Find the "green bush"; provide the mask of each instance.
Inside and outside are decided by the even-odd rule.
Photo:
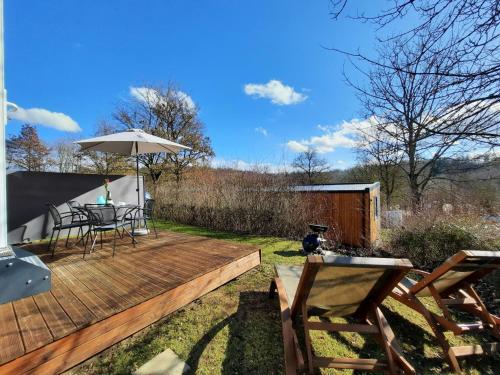
[[[389,236],[387,247],[394,256],[409,258],[416,267],[427,269],[432,268],[460,250],[470,249],[485,250],[498,249],[498,240],[496,228],[475,218],[451,217],[431,218],[419,216],[413,218],[403,228],[392,231]]]

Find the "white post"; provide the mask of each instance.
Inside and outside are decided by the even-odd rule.
[[[8,255],[12,254],[7,242],[7,203],[6,180],[6,143],[5,145],[6,135],[7,111],[6,104],[7,100],[6,95],[4,77],[4,40],[3,17],[3,0],[0,0],[0,256]]]
[[[51,272],[45,264],[36,256],[23,249],[14,249],[9,246],[7,236],[8,232],[7,221],[7,196],[6,185],[7,181],[6,164],[6,146],[5,141],[7,117],[7,102],[4,77],[4,40],[3,17],[3,0],[0,0],[0,270],[1,281],[0,290],[0,304],[1,304],[49,291],[51,287]]]

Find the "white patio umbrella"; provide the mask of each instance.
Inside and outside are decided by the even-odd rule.
[[[137,189],[138,201],[140,205],[139,181],[139,159],[138,155],[150,153],[176,153],[184,149],[191,149],[189,147],[149,134],[140,129],[132,129],[122,132],[83,140],[75,142],[81,146],[81,151],[97,151],[113,153],[124,155],[136,156]]]

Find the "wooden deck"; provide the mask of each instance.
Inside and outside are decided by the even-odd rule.
[[[82,260],[82,248],[65,249],[61,240],[53,260],[41,246],[28,248],[39,255],[52,271],[52,291],[0,306],[0,374],[38,373],[43,374],[58,373],[70,368],[94,355],[260,264],[260,251],[256,247],[196,236],[167,232],[159,232],[159,236],[140,237],[137,247],[133,248],[128,237],[117,241],[116,256],[112,257],[109,243]]]

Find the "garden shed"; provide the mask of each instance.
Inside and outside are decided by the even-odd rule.
[[[315,219],[315,223],[326,225],[330,228],[326,234],[326,237],[337,241],[346,245],[358,247],[368,247],[374,245],[379,238],[381,221],[380,208],[380,182],[373,183],[356,183],[294,186],[293,190],[303,195],[311,217]]]

